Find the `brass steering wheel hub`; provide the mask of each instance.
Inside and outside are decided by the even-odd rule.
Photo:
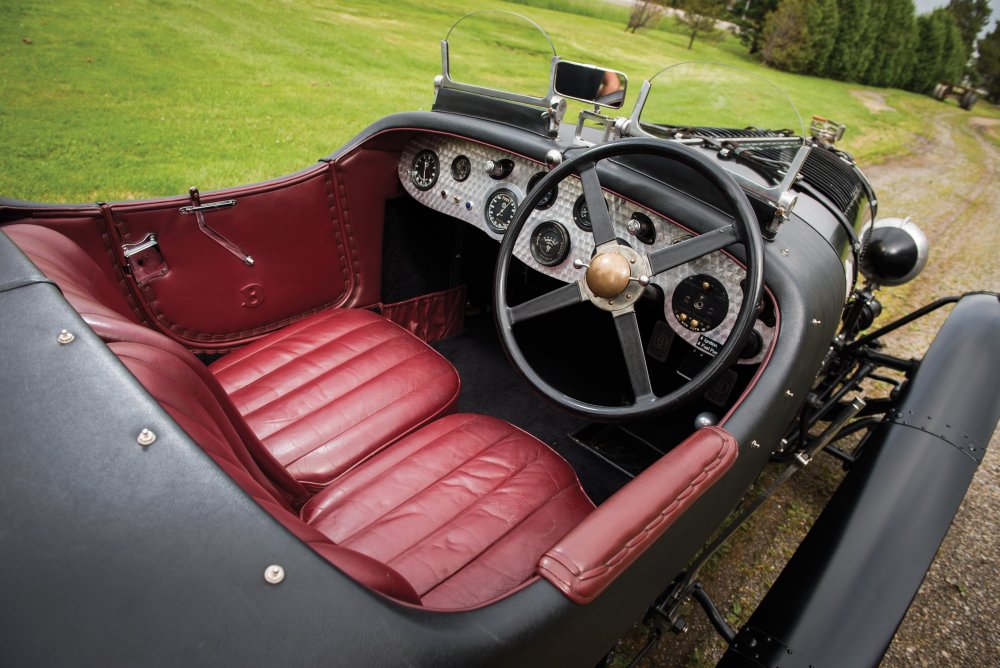
[[[599,248],[587,267],[583,286],[589,299],[595,306],[608,311],[620,311],[631,307],[643,293],[644,287],[640,282],[640,276],[644,278],[649,275],[648,263],[644,257],[629,247],[612,242]]]

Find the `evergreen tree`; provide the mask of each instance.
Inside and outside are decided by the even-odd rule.
[[[938,76],[938,80],[958,83],[961,80],[971,53],[971,44],[966,43],[960,27],[952,14],[950,16],[948,10],[941,10],[941,19],[944,35],[943,57],[941,62]]]
[[[919,47],[916,51],[914,66],[909,80],[906,87],[916,92],[927,93],[931,92],[939,80],[939,71],[945,56],[944,50],[946,26],[941,21],[937,20],[937,14],[943,11],[939,9],[933,13],[918,16],[916,20]]]
[[[747,47],[750,54],[754,54],[760,51],[763,41],[762,36],[765,16],[778,6],[778,0],[736,0],[730,9],[731,21],[739,27],[738,36],[742,44]]]
[[[864,24],[860,41],[858,59],[864,66],[858,73],[858,82],[866,84],[872,83],[872,76],[881,66],[881,61],[884,57],[884,51],[881,47],[882,36],[887,10],[887,3],[883,0],[874,0],[871,4],[867,23]]]
[[[982,79],[983,85],[987,90],[990,102],[1000,103],[1000,23],[994,25],[994,29],[977,43],[979,56],[977,60],[977,69]]]
[[[896,87],[904,86],[909,79],[918,46],[915,19],[915,8],[913,0],[887,0],[888,4],[885,47],[887,52],[881,72],[880,85]]]
[[[765,62],[778,69],[798,73],[805,73],[812,58],[808,43],[808,31],[806,11],[806,0],[782,0],[775,10],[766,16],[762,35],[763,39],[762,55]]]
[[[838,0],[839,23],[835,42],[825,69],[827,76],[845,81],[859,81],[867,66],[871,51],[862,47],[862,42],[866,35],[865,26],[868,21],[873,0]]]
[[[960,31],[952,15],[947,9],[939,8],[928,14],[917,17],[918,40],[917,45],[913,50],[914,62],[910,77],[906,84],[907,88],[916,92],[928,93],[940,82],[958,82],[961,77],[965,62],[965,54]]]
[[[987,24],[990,14],[989,0],[950,0],[947,8],[954,18],[959,29],[966,54],[971,54],[979,33]]]
[[[810,59],[807,65],[809,73],[817,75],[825,75],[828,61],[835,45],[839,26],[839,16],[837,0],[812,0],[806,4],[807,38]]]

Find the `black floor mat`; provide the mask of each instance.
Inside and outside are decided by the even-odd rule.
[[[465,334],[433,344],[457,369],[461,378],[462,388],[458,406],[460,411],[483,414],[501,418],[527,431],[552,447],[571,464],[576,471],[586,492],[595,503],[599,504],[629,480],[628,476],[574,442],[570,435],[587,425],[588,421],[555,407],[535,392],[514,370],[499,347],[492,319],[486,316],[467,319]]]

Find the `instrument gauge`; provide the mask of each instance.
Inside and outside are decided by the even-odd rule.
[[[568,231],[562,224],[552,220],[543,222],[536,226],[530,237],[530,250],[534,259],[542,265],[551,267],[559,264],[565,260],[569,253],[571,243]]]
[[[558,187],[554,186],[543,195],[535,206],[535,210],[545,210],[552,206],[558,195]],[[546,172],[536,172],[530,179],[528,183],[528,191],[532,190],[537,184],[546,174]]]
[[[574,221],[579,228],[588,232],[592,232],[592,224],[589,211],[589,206],[587,203],[585,195],[580,195],[575,202],[573,209],[573,217]],[[605,203],[607,207],[606,199]]]
[[[425,191],[433,187],[437,182],[439,174],[440,168],[439,158],[435,152],[428,149],[419,151],[412,161],[410,175],[412,183],[418,190]]]
[[[459,155],[452,161],[451,168],[451,174],[454,180],[458,182],[463,182],[471,175],[471,161],[466,155]]]
[[[499,234],[504,234],[514,218],[518,204],[518,198],[512,191],[506,188],[502,188],[493,192],[487,201],[484,212],[486,221],[490,229]]]
[[[673,313],[679,323],[688,330],[696,332],[705,332],[714,329],[723,323],[729,307],[729,296],[723,284],[714,277],[706,274],[691,275],[681,281],[674,290],[671,302]]]

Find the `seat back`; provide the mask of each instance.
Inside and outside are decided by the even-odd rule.
[[[185,367],[200,381],[196,392],[191,386],[185,391],[193,391],[205,405],[199,420],[189,423],[178,420],[185,428],[198,426],[199,434],[203,435],[207,419],[215,422],[214,436],[224,440],[231,453],[255,480],[281,501],[298,508],[310,495],[274,458],[251,430],[223,389],[201,361],[184,347],[161,333],[140,324],[121,291],[90,257],[74,242],[60,233],[38,225],[18,224],[1,228],[49,279],[57,285],[67,300],[101,339],[108,343],[133,343],[160,351],[156,363],[163,363],[169,356]],[[168,394],[165,387],[153,395],[164,405],[181,397]],[[203,442],[194,433],[188,431],[198,444]]]

